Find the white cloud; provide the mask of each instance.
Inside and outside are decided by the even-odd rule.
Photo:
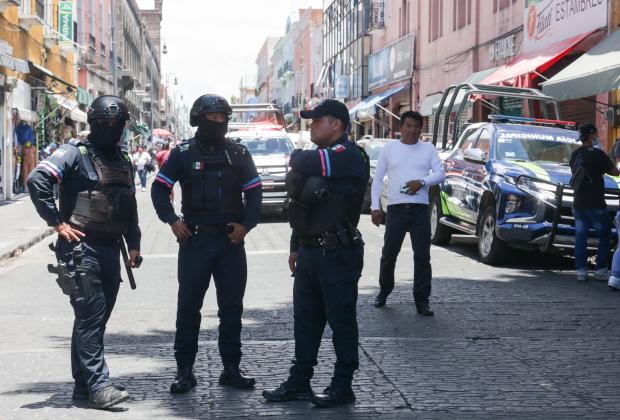
[[[166,44],[168,52],[162,59],[163,72],[162,80],[166,73],[176,76],[179,81],[178,90],[184,97],[184,102],[189,105],[199,96],[205,93],[217,93],[228,98],[232,95],[238,95],[241,78],[245,77],[254,79],[256,72],[255,59],[266,36],[283,36],[287,18],[292,12],[300,8],[322,8],[322,0],[164,0],[162,27],[162,41]],[[139,4],[152,2],[154,0],[140,0]]]

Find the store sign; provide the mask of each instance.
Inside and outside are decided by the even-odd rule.
[[[368,88],[372,89],[401,80],[410,78],[413,74],[414,62],[414,36],[410,35],[405,37],[369,56],[368,65]]]
[[[489,45],[489,57],[491,61],[497,61],[504,60],[511,57],[515,56],[515,35],[511,35],[500,39]]]
[[[536,51],[557,42],[607,26],[607,6],[608,0],[525,0],[524,19],[524,52]]]
[[[58,3],[59,17],[59,22],[60,44],[63,45],[72,45],[73,41],[73,1],[61,1]]]
[[[347,98],[349,95],[349,77],[346,75],[340,75],[336,77],[335,90],[335,98]]]

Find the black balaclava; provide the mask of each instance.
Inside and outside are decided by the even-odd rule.
[[[218,147],[224,143],[226,133],[228,130],[228,122],[218,122],[207,119],[206,116],[201,116],[203,117],[199,120],[198,129],[196,133],[196,139],[204,146]]]
[[[95,147],[104,150],[102,151],[113,150],[117,145],[121,138],[125,126],[125,122],[118,122],[114,126],[104,125],[100,125],[94,122],[90,125],[91,131],[89,137],[89,139]]]

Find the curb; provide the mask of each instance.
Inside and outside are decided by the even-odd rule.
[[[43,231],[35,235],[26,241],[16,246],[12,249],[1,254],[0,255],[0,262],[16,257],[20,256],[23,252],[54,233],[54,231],[52,228],[48,228]],[[150,172],[147,176],[147,181],[154,177],[154,173]],[[136,184],[136,187],[140,185],[139,180]]]
[[[18,245],[14,248],[0,255],[0,262],[12,258],[20,256],[24,251],[33,246],[47,237],[51,235],[55,231],[51,228],[48,228],[24,242]]]

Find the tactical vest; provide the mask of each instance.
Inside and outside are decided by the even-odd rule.
[[[289,225],[302,236],[312,236],[327,232],[335,232],[346,226],[347,216],[350,209],[350,201],[332,191],[332,181],[321,177],[306,177],[292,170],[287,174],[286,181],[287,190],[290,199],[289,208]]]
[[[185,217],[243,213],[244,209],[241,188],[242,182],[238,175],[241,149],[232,145],[226,145],[223,149],[211,150],[206,150],[194,140],[190,144],[189,150],[191,166],[189,176],[181,185],[182,193],[182,212]]]
[[[90,158],[93,167],[99,180],[93,189],[84,191],[78,193],[75,207],[70,218],[69,223],[86,232],[93,232],[101,236],[110,237],[119,237],[127,232],[132,190],[135,186],[133,181],[131,164],[124,156],[114,161],[107,160],[90,148],[85,158]]]

